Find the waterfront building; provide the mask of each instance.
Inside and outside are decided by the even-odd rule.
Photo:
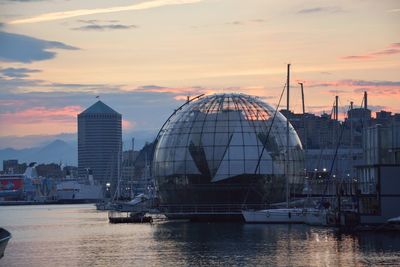
[[[363,164],[366,154],[362,152],[367,148],[363,144],[364,135],[369,127],[379,125],[387,127],[394,127],[400,124],[400,114],[393,114],[387,111],[378,111],[373,118],[371,111],[367,105],[368,101],[366,92],[364,93],[363,106],[356,108],[351,104],[347,113],[347,117],[342,121],[337,120],[335,117],[325,113],[318,115],[307,113],[296,113],[281,109],[281,113],[287,117],[297,132],[306,152],[306,168],[308,177],[314,177],[316,173],[323,172],[331,172],[331,175],[345,179],[349,178],[353,179],[355,174],[355,166]]]
[[[321,172],[330,173],[336,177],[348,179],[349,178],[354,178],[354,166],[359,165],[363,163],[363,149],[359,148],[354,149],[346,148],[341,148],[337,149],[307,149],[305,152],[307,176],[311,178],[315,177],[315,174]]]
[[[187,212],[178,215],[195,219],[209,216],[214,217],[232,214],[236,211],[241,218],[241,209],[245,207],[255,207],[285,201],[286,192],[295,193],[302,190],[304,169],[304,157],[301,143],[296,132],[290,123],[288,129],[286,118],[274,108],[257,98],[242,94],[218,94],[200,98],[187,103],[175,111],[162,127],[157,138],[153,162],[153,174],[157,183],[161,206],[165,207],[167,216],[173,217],[184,208]],[[285,183],[290,183],[290,189]]]
[[[25,171],[27,167],[27,164],[25,163],[20,164],[18,160],[16,159],[11,159],[7,160],[3,160],[3,173],[6,174],[23,174]]]
[[[53,163],[49,163],[51,164],[40,164],[35,167],[35,168],[37,172],[38,176],[52,178],[59,180],[63,178],[64,176],[64,174],[62,168],[59,164]]]
[[[279,111],[288,119],[295,129],[305,149],[332,149],[336,147],[337,136],[340,129],[340,122],[332,119],[330,115],[326,113],[321,114],[320,116],[310,113],[301,114],[290,111],[284,110]]]
[[[400,181],[399,177],[400,169],[400,124],[392,124],[389,126],[375,125],[364,130],[363,146],[364,154],[364,164],[357,166],[358,197],[360,220],[361,224],[379,224],[384,223],[389,219],[400,215],[400,186]]]
[[[92,170],[94,179],[104,187],[104,189],[109,182],[113,192],[116,187],[117,179],[122,156],[121,150],[122,142],[122,126],[121,122],[122,118],[121,114],[112,109],[101,101],[98,101],[87,109],[78,115],[78,176],[85,177],[88,169]]]

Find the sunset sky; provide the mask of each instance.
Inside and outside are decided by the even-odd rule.
[[[187,95],[194,96],[204,93],[238,92],[259,96],[274,106],[285,82],[287,62],[292,64],[292,110],[301,111],[300,91],[297,82],[304,81],[307,112],[330,112],[336,93],[340,96],[340,105],[343,113],[352,100],[356,106],[361,105],[363,92],[368,90],[370,108],[374,111],[382,109],[400,113],[400,0],[343,0],[321,1],[303,0],[283,1],[261,0],[89,0],[0,0],[0,148],[11,147],[20,148],[34,146],[46,139],[76,133],[76,115],[95,102],[96,96],[122,114],[125,137],[139,131],[156,132],[174,109],[183,103]]]

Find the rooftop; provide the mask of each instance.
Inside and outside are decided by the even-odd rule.
[[[82,114],[120,114],[114,110],[110,107],[101,101],[99,100],[94,104],[81,113]]]

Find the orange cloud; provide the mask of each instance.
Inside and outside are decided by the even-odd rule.
[[[124,119],[122,119],[122,127],[124,130],[131,129],[134,127],[134,123]]]
[[[188,95],[191,98],[203,94],[213,94],[218,92],[220,90],[197,86],[189,87],[166,87],[154,85],[144,85],[146,86],[141,86],[134,89],[134,91],[144,92],[163,93],[168,93],[175,94],[174,99],[180,101],[185,101]]]
[[[188,97],[183,95],[177,95],[179,96],[175,96],[174,99],[178,101],[183,101],[187,100]]]
[[[183,101],[187,100],[187,95],[191,98],[203,94],[208,95],[217,93],[230,92],[240,92],[252,95],[260,96],[267,99],[276,97],[275,96],[271,97],[271,96],[265,94],[271,93],[267,91],[266,87],[261,85],[240,87],[241,86],[234,87],[214,88],[210,88],[198,86],[186,87],[166,87],[154,85],[147,85],[134,88],[133,91],[142,92],[165,93],[175,94],[174,99],[179,101]]]

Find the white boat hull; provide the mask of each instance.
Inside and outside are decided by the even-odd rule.
[[[83,184],[76,181],[63,181],[57,185],[57,197],[58,201],[63,202],[95,202],[103,198],[102,189],[100,185]]]
[[[387,221],[387,225],[392,229],[395,230],[400,231],[400,216],[398,217],[392,218]]]
[[[268,210],[250,211],[245,211],[247,210],[242,211],[242,214],[246,223],[279,223],[296,224],[305,222],[305,213],[303,209],[266,209]]]
[[[324,210],[312,209],[307,211],[305,215],[305,223],[309,225],[318,226],[326,226],[328,225],[328,221],[327,212]]]

